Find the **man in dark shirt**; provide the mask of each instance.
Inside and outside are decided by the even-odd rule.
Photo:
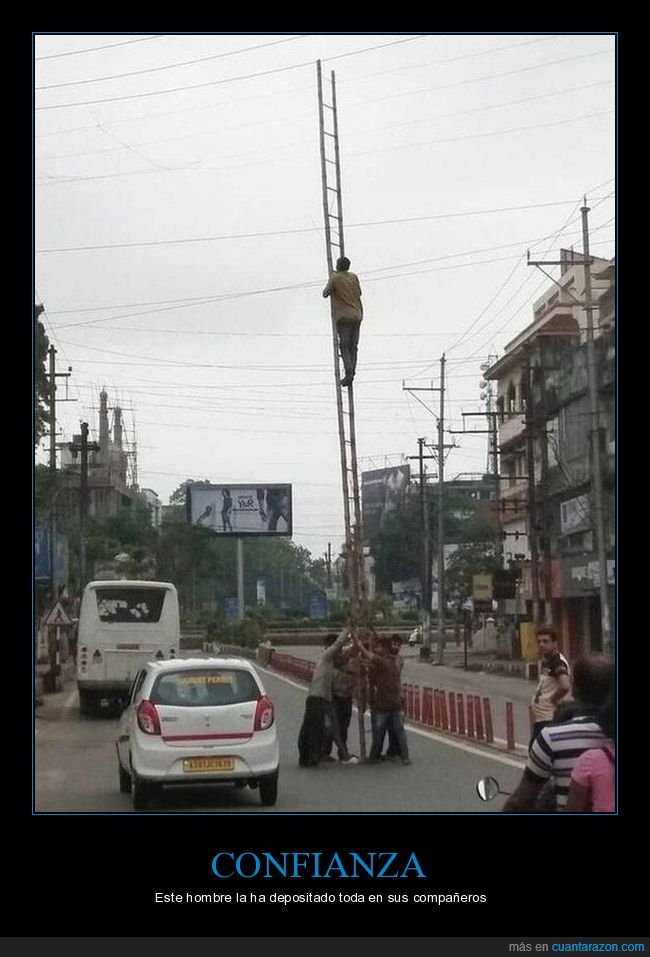
[[[377,640],[375,652],[368,651],[360,644],[361,653],[370,664],[369,679],[372,691],[371,719],[372,723],[372,742],[369,761],[374,762],[380,760],[384,737],[391,727],[403,765],[411,764],[402,711],[402,698],[400,670],[392,653],[392,639],[386,635]]]

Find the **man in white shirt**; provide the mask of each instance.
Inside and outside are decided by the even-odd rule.
[[[539,680],[529,708],[531,719],[531,744],[541,729],[552,722],[557,706],[569,699],[571,695],[570,671],[568,661],[559,650],[556,632],[551,625],[543,624],[536,628],[537,645],[540,654],[539,673]]]

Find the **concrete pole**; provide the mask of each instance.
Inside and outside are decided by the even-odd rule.
[[[444,660],[445,643],[446,633],[445,611],[446,597],[445,591],[444,540],[444,440],[444,404],[445,382],[445,354],[441,358],[440,411],[438,426],[438,563],[438,664],[442,665]]]
[[[601,615],[602,645],[604,654],[613,654],[614,650],[612,637],[607,578],[607,568],[602,483],[600,444],[599,411],[593,324],[593,313],[594,309],[592,295],[588,222],[588,208],[584,197],[584,205],[581,209],[582,218],[585,298],[585,307],[587,322],[587,364],[591,430],[590,435],[592,451],[592,508],[593,520],[596,536],[599,576],[599,588]]]
[[[424,468],[423,450],[425,438],[418,438],[419,454],[420,505],[422,529],[422,560],[421,583],[421,612],[422,644],[420,656],[422,660],[429,660],[431,651],[431,595],[429,590],[430,570],[429,522],[426,493],[426,478]]]

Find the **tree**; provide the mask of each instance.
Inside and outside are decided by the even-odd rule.
[[[473,576],[479,574],[492,574],[500,568],[496,542],[492,540],[465,542],[452,554],[446,571],[445,582],[447,598],[456,608],[458,612],[473,595]]]
[[[44,310],[44,305],[35,305],[34,310],[34,445],[38,445],[48,426],[50,418],[49,408],[50,400],[50,385],[47,373],[48,348],[50,344],[43,325],[38,318]]]

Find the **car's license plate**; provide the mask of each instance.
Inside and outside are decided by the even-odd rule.
[[[234,758],[230,757],[199,757],[195,758],[183,759],[183,772],[227,771],[234,770]]]

